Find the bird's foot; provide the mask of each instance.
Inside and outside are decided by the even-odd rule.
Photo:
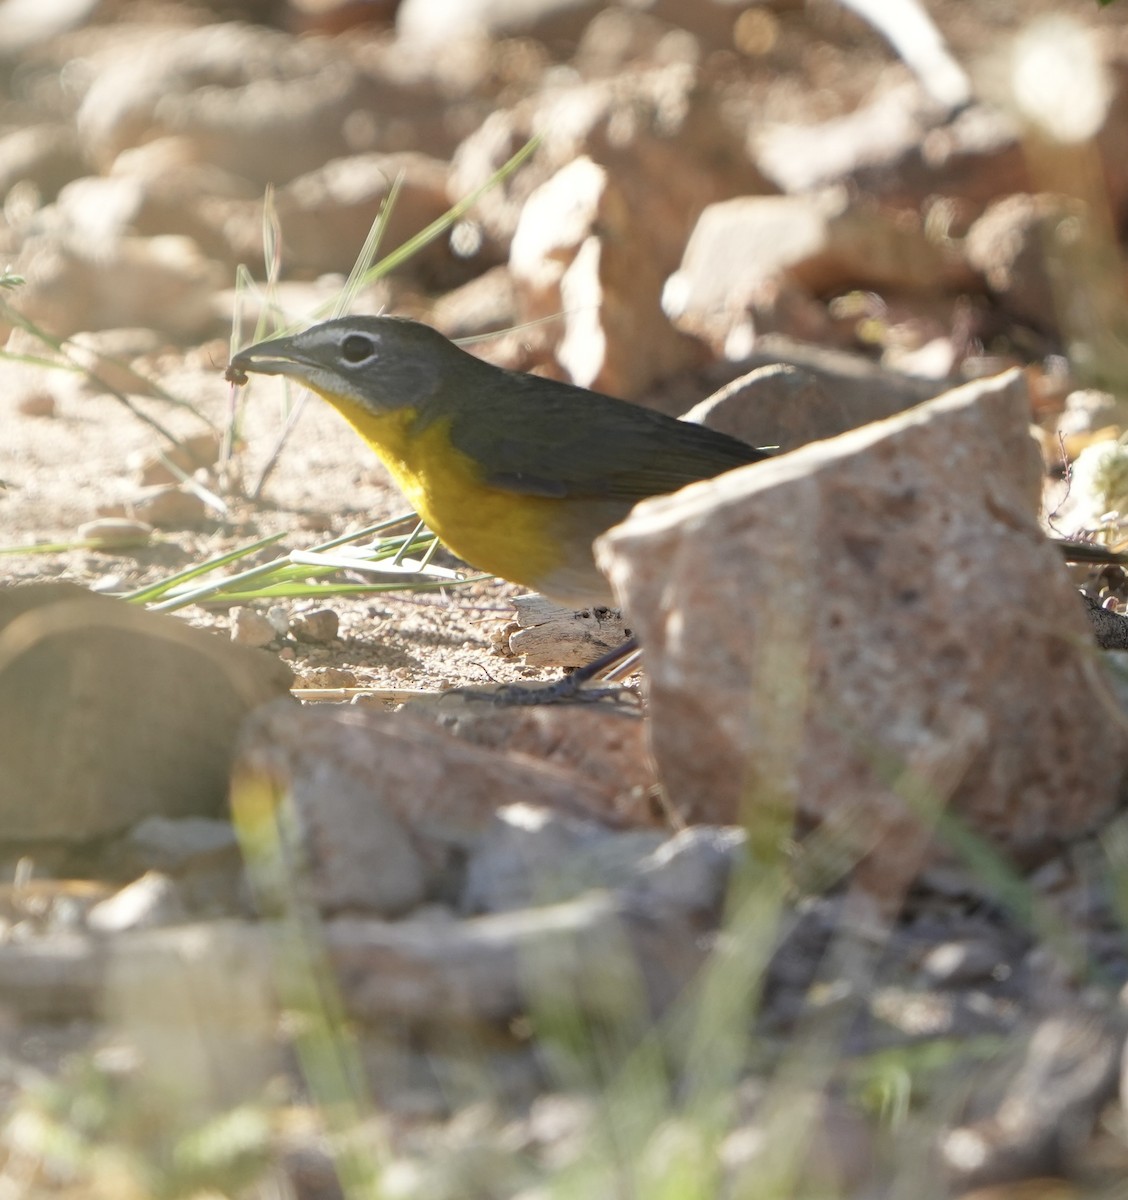
[[[517,684],[509,684],[490,689],[457,689],[447,694],[511,705],[534,705],[556,703],[628,702],[635,706],[642,702],[636,691],[622,686],[586,687],[604,673],[627,666],[637,657],[638,649],[637,641],[633,637],[550,684],[528,686]]]
[[[545,684],[503,684],[491,688],[471,687],[456,688],[444,693],[444,697],[455,696],[468,700],[506,706],[527,706],[570,703],[581,704],[601,703],[639,707],[642,699],[634,688],[626,686],[583,686],[584,680],[573,683],[573,676],[566,676],[558,680]]]

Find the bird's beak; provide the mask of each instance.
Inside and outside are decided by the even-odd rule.
[[[243,349],[233,356],[226,370],[225,377],[228,381],[241,385],[246,383],[248,373],[271,375],[292,376],[301,379],[307,377],[312,363],[295,349],[293,338],[281,337],[264,341]]]

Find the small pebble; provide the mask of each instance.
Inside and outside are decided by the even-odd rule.
[[[146,818],[130,831],[127,842],[131,855],[147,869],[178,873],[222,855],[238,853],[238,843],[231,822],[217,818],[195,817],[173,818],[155,815]]]
[[[935,985],[963,985],[990,980],[1000,963],[1000,950],[997,945],[985,939],[967,939],[941,943],[932,948],[926,955],[921,965],[923,974]]]
[[[241,645],[253,647],[265,647],[274,641],[277,636],[274,626],[264,615],[253,609],[239,606],[231,611],[231,640]]]
[[[324,645],[336,639],[339,626],[339,615],[332,609],[322,608],[302,613],[296,616],[289,622],[289,632],[298,640],[309,643]]]
[[[126,590],[127,584],[125,576],[115,573],[101,576],[90,584],[90,590],[95,593],[106,594],[112,594]]]
[[[359,686],[359,681],[354,672],[346,668],[334,667],[308,668],[301,672],[297,686],[308,688],[355,688]]]
[[[28,392],[19,398],[16,406],[19,413],[26,416],[45,418],[55,417],[57,410],[57,404],[54,395],[46,390],[34,390]]]
[[[96,549],[114,549],[145,545],[149,542],[154,531],[153,526],[143,521],[126,518],[104,517],[79,525],[77,532],[79,538],[85,541],[96,543]]]
[[[280,637],[288,634],[290,617],[288,609],[284,606],[275,604],[269,607],[266,613],[266,617]]]
[[[128,504],[133,516],[162,528],[178,528],[200,524],[208,517],[207,505],[195,494],[176,487],[159,486],[137,494]]]
[[[157,453],[146,453],[138,458],[131,459],[130,465],[137,473],[143,485],[158,485],[179,484],[181,477],[166,464],[171,463],[185,475],[192,476],[198,469],[214,466],[218,459],[220,450],[220,436],[213,432],[206,432],[185,439],[177,446],[169,446]]]
[[[177,884],[165,874],[155,871],[149,871],[107,899],[94,906],[87,915],[87,927],[102,934],[163,926],[182,922],[187,917]]]
[[[158,389],[145,370],[138,371],[132,364],[160,350],[162,339],[155,331],[138,327],[79,332],[70,339],[69,348],[73,360],[84,369],[87,375],[86,383],[89,389],[99,392],[110,390],[135,395],[151,396],[157,394]]]

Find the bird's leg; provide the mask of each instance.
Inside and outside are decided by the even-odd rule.
[[[606,672],[611,673],[614,668],[620,667],[639,650],[637,638],[632,636],[619,645],[608,650],[590,662],[573,670],[572,672],[544,688],[529,694],[537,696],[536,702],[547,702],[574,698],[584,685],[598,678]]]
[[[621,669],[639,650],[637,639],[632,637],[560,679],[544,686],[531,687],[509,684],[491,691],[483,691],[467,688],[454,689],[450,694],[462,696],[469,699],[487,700],[497,703],[531,705],[575,701],[593,701],[620,696],[622,690],[602,688],[583,690],[585,685],[617,667]]]

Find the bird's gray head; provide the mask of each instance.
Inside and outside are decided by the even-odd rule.
[[[437,391],[444,369],[465,356],[440,333],[426,325],[402,318],[368,316],[353,316],[326,321],[297,334],[266,340],[242,350],[232,358],[226,377],[235,382],[244,382],[248,373],[285,376],[299,382],[333,402],[353,403],[376,413],[420,406]]]

